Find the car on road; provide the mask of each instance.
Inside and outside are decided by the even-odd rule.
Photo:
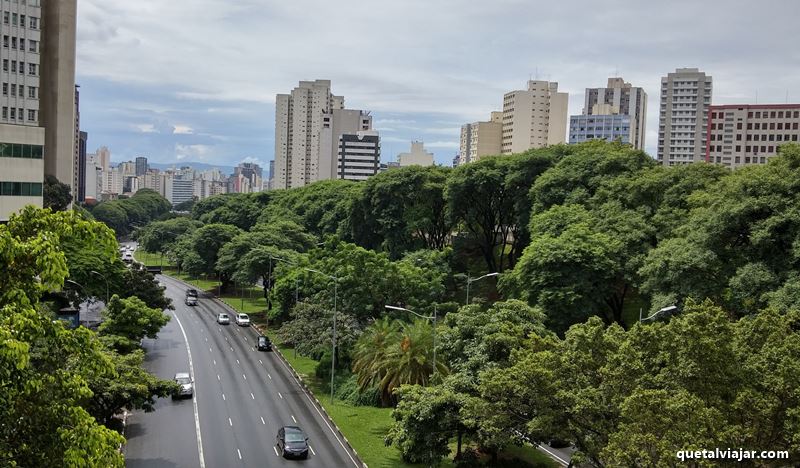
[[[190,373],[181,372],[183,373],[176,373],[174,379],[175,383],[179,385],[179,387],[175,394],[173,394],[173,398],[180,398],[187,397],[191,398],[193,395],[193,382],[189,374]]]
[[[198,303],[198,294],[197,290],[193,289],[188,289],[186,292],[185,300],[185,304],[188,306],[196,306]]]
[[[242,326],[249,326],[250,324],[250,319],[248,315],[243,313],[239,313],[241,314],[236,314],[236,318],[235,318],[237,325]]]
[[[272,344],[268,337],[266,336],[260,335],[257,339],[257,349],[260,351],[271,351],[272,349]]]
[[[128,263],[132,263],[133,261],[133,255],[129,252],[127,252],[123,254],[122,258],[123,262]]]
[[[290,457],[306,459],[309,451],[308,438],[302,429],[297,426],[285,426],[279,429],[277,436],[277,446],[281,455],[285,458],[290,458]]]
[[[228,325],[230,323],[230,319],[228,314],[226,313],[219,313],[217,317],[217,323],[220,324]]]

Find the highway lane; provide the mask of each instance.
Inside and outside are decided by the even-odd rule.
[[[176,308],[173,319],[167,327],[174,328],[179,320],[185,332],[192,355],[195,378],[195,389],[204,464],[208,467],[227,466],[290,466],[337,467],[358,466],[322,416],[299,386],[283,363],[274,353],[260,352],[255,349],[257,333],[253,329],[235,325],[221,326],[216,323],[216,313],[230,311],[212,298],[200,298],[198,307],[188,307],[183,304],[185,286],[176,280],[160,276],[159,280],[167,286],[167,295],[172,298]],[[298,425],[306,431],[313,452],[306,461],[285,460],[278,456],[274,438],[282,425]],[[188,433],[196,443],[194,421],[161,420],[157,423],[165,426],[149,433],[162,433],[169,439],[177,432]],[[199,466],[198,447],[194,446],[194,464],[185,464],[187,444],[183,443],[178,449],[184,457],[172,464],[140,464],[135,466]],[[136,423],[150,428],[156,421],[154,414],[135,414]],[[188,357],[184,350],[182,367],[171,373],[187,369]],[[135,450],[141,450],[145,444],[139,439]],[[167,460],[178,460],[177,455],[161,457]],[[130,442],[126,452],[130,460],[132,446]],[[135,460],[153,460],[136,454]],[[181,365],[174,359],[164,365]],[[182,408],[184,402],[175,402]]]

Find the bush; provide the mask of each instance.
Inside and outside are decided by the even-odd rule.
[[[348,379],[337,386],[336,393],[336,397],[353,405],[360,406],[369,406],[380,407],[380,394],[377,388],[373,387],[363,391],[360,389],[355,375],[351,375]]]

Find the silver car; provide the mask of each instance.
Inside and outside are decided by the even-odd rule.
[[[228,325],[230,323],[230,319],[228,314],[226,313],[219,313],[217,317],[217,322],[220,324]]]
[[[236,315],[236,321],[237,325],[242,326],[250,326],[250,319],[248,315],[243,313],[241,313]]]
[[[174,381],[180,386],[173,398],[178,398],[187,397],[191,398],[193,395],[193,382],[189,374],[190,373],[175,373]]]

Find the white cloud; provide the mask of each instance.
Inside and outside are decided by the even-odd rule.
[[[191,144],[187,145],[183,144],[175,144],[175,155],[178,160],[190,159],[194,161],[203,162],[208,161],[212,153],[213,147],[209,145],[195,144]]]
[[[190,126],[184,125],[175,125],[173,128],[173,134],[188,135],[190,135],[194,133],[194,131]]]
[[[158,131],[155,126],[154,124],[134,124],[133,127],[137,130],[142,133],[158,133]]]

